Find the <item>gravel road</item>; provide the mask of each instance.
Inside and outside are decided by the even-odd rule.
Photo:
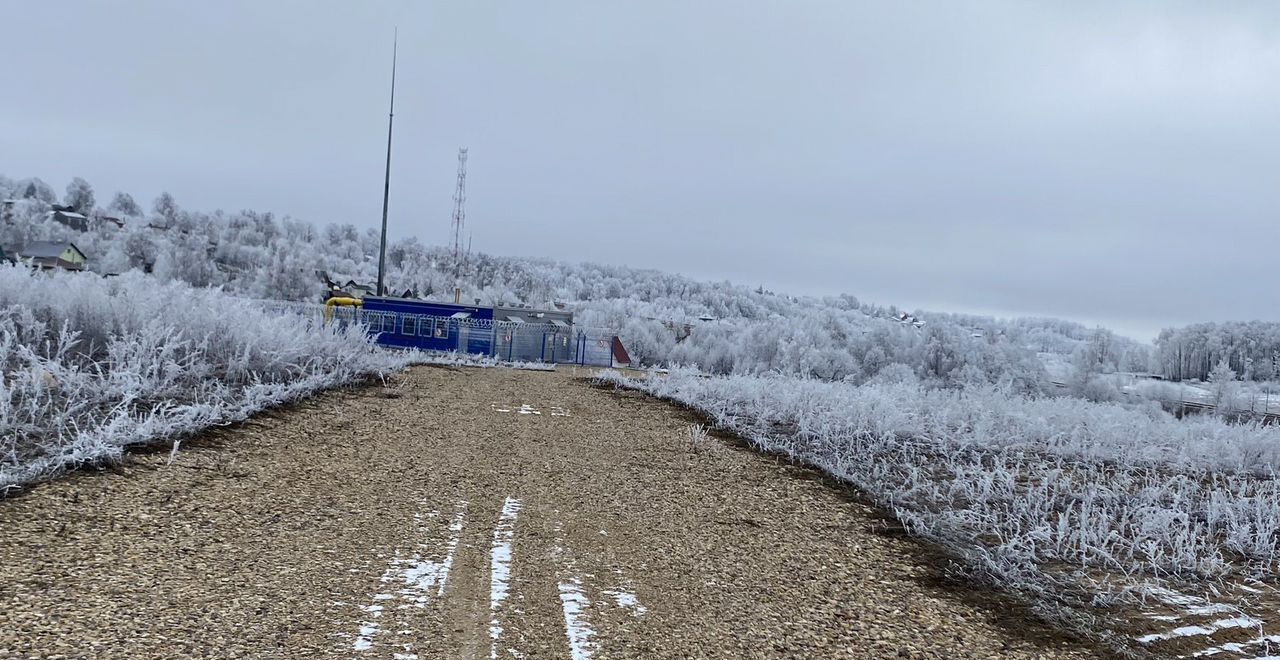
[[[0,503],[0,657],[167,658],[233,657],[348,658],[1087,658],[1099,653],[940,581],[937,563],[912,541],[872,531],[881,524],[872,511],[812,474],[715,438],[699,449],[690,444],[690,413],[634,394],[596,388],[567,368],[554,373],[492,369],[416,368],[391,384],[335,392],[196,439],[169,464],[167,452],[135,454],[120,468],[71,475]]]

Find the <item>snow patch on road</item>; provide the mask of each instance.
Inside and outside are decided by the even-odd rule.
[[[402,583],[403,587],[397,592],[401,600],[420,608],[425,607],[432,597],[442,597],[465,520],[467,502],[459,501],[455,506],[454,516],[448,528],[450,533],[445,545],[443,555],[431,552],[434,544],[419,543],[417,552],[407,559],[394,559],[391,564],[399,570],[384,574],[382,582]],[[419,533],[425,535],[420,516],[416,516]],[[427,515],[432,518],[439,518],[439,512],[432,512]],[[380,593],[375,599],[389,596]]]
[[[508,596],[512,557],[512,544],[516,519],[522,505],[518,499],[506,497],[499,520],[494,532],[494,538],[491,553],[491,572],[490,595],[491,620],[489,628],[491,640],[490,659],[496,660],[498,656],[498,641],[503,631],[499,616],[502,605]]]
[[[467,506],[467,501],[460,501],[457,506],[454,517],[449,526],[450,535],[446,545],[445,557],[441,564],[441,571],[437,596],[442,598],[446,589],[448,576],[453,564],[460,537],[464,524]]]
[[[371,597],[373,604],[361,608],[369,615],[360,627],[360,631],[351,648],[356,651],[366,651],[372,648],[375,637],[382,631],[379,621],[384,611],[383,603],[399,600],[398,610],[411,607],[425,608],[432,598],[442,598],[466,516],[467,501],[458,501],[455,506],[455,513],[448,528],[449,534],[442,553],[436,551],[437,544],[429,542],[434,538],[424,522],[429,519],[439,519],[439,511],[414,514],[415,528],[414,533],[420,540],[409,557],[403,557],[400,550],[396,550],[379,580],[382,584],[400,587],[392,592],[378,592]],[[398,634],[413,634],[405,620],[397,620],[401,625]],[[410,645],[406,646],[404,656],[415,656]]]
[[[365,651],[372,647],[373,638],[379,631],[379,624],[377,620],[382,614],[383,607],[379,605],[370,605],[362,608],[370,616],[370,620],[361,624],[357,638],[353,643],[353,650],[358,651]]]
[[[524,415],[543,415],[542,411],[536,407],[526,403],[515,406],[511,404],[502,404],[492,403],[490,407],[492,411],[500,413],[513,413]],[[549,410],[550,416],[557,417],[567,417],[572,416],[570,410],[561,406],[550,406]]]
[[[619,608],[631,609],[636,617],[643,616],[648,610],[639,601],[635,594],[624,590],[619,589],[617,590],[607,590],[602,593],[611,596]]]
[[[592,639],[596,634],[583,617],[585,608],[590,605],[590,601],[581,590],[581,582],[576,577],[559,583],[560,598],[564,614],[565,626],[570,648],[570,657],[574,660],[588,660],[597,648]]]

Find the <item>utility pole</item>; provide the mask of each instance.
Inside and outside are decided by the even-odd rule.
[[[397,51],[398,47],[398,27],[393,36],[393,61],[391,81],[390,106],[389,117],[383,204],[377,288],[377,296],[383,296],[385,292],[384,288],[387,233],[387,225],[389,194],[389,180],[391,160],[392,132],[394,113],[394,93]]]
[[[455,303],[460,302],[460,268],[462,256],[462,231],[465,224],[465,195],[466,165],[468,153],[467,148],[459,148],[457,178],[454,196],[454,206],[452,218],[452,226],[454,237],[453,259],[454,263],[455,293]],[[468,239],[468,253],[470,248]]]

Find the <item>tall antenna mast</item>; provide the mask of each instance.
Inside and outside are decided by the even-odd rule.
[[[465,195],[466,165],[468,152],[467,148],[460,148],[458,154],[458,163],[456,187],[453,199],[454,205],[452,220],[452,226],[454,237],[454,269],[455,285],[458,285],[458,280],[460,273],[460,265],[462,257],[462,234],[465,223]]]
[[[385,176],[384,181],[384,192],[378,272],[377,291],[378,296],[384,295],[385,260],[386,254],[388,206],[389,200],[389,180],[391,160],[392,132],[394,113],[394,95],[396,64],[396,60],[398,48],[398,28],[396,28],[393,38],[393,61],[391,81],[391,87]]]

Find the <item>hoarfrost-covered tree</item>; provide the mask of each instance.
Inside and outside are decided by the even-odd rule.
[[[1214,399],[1214,407],[1221,412],[1228,413],[1234,409],[1239,391],[1239,386],[1236,380],[1237,373],[1229,366],[1227,360],[1223,359],[1211,370],[1208,379]]]
[[[172,227],[177,221],[179,210],[177,203],[171,194],[167,192],[163,192],[160,196],[156,198],[153,204],[153,213],[165,227]]]
[[[314,275],[314,269],[303,263],[299,256],[283,249],[277,249],[272,252],[268,263],[259,270],[259,277],[256,294],[264,298],[279,298],[302,301],[317,298],[323,289]]]
[[[18,182],[18,186],[15,189],[15,194],[22,199],[34,199],[49,205],[56,204],[58,200],[53,188],[39,178],[32,178]]]
[[[1139,373],[1146,372],[1151,369],[1151,351],[1145,347],[1138,346],[1127,349],[1121,362],[1121,370],[1134,373]]]
[[[64,198],[64,205],[69,207],[78,213],[88,215],[95,209],[95,198],[93,188],[85,179],[75,176],[67,186]]]
[[[219,272],[212,261],[207,258],[206,250],[201,243],[198,236],[170,242],[165,249],[160,249],[155,261],[154,272],[158,277],[179,280],[198,287],[208,287],[219,283]]]
[[[131,268],[146,271],[150,271],[156,263],[159,252],[156,245],[147,229],[129,225],[124,242],[124,254]]]
[[[122,192],[116,192],[108,208],[111,211],[127,217],[136,218],[142,216],[142,210],[130,194]]]

